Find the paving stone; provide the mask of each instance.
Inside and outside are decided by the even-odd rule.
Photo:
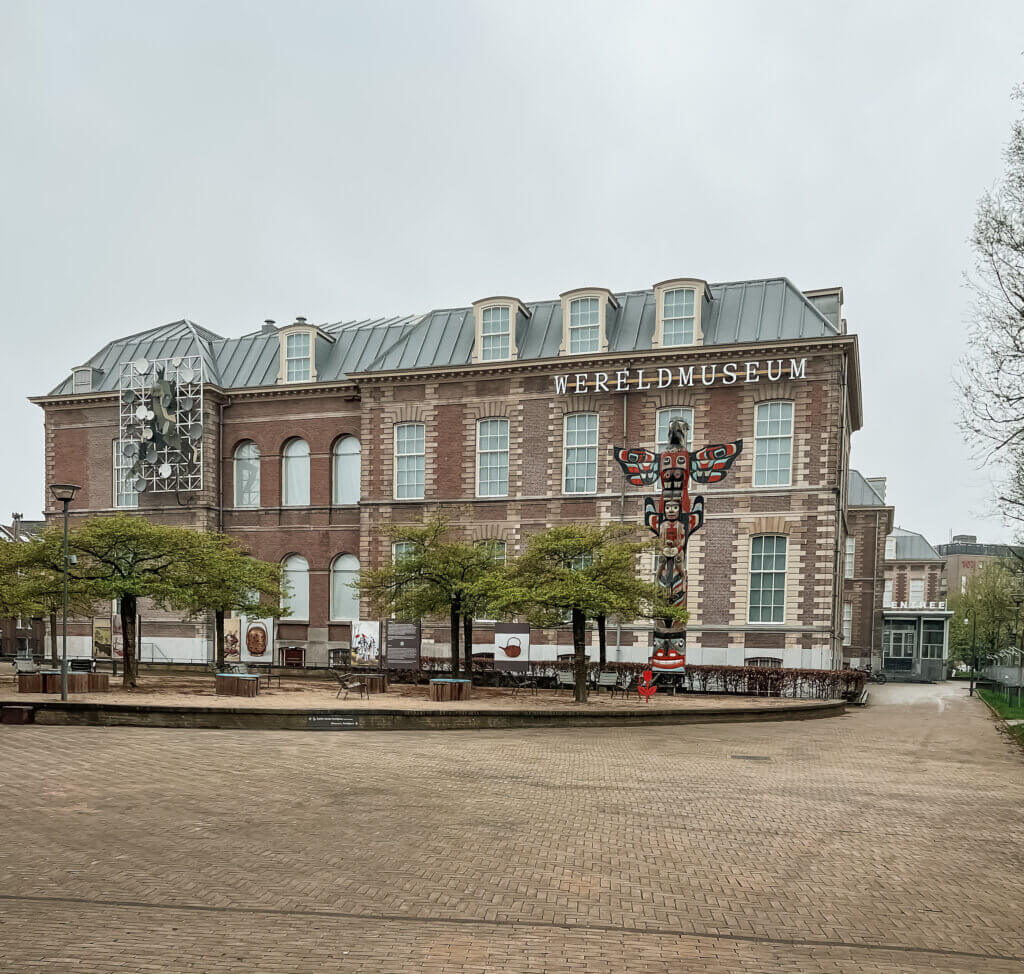
[[[322,734],[21,726],[0,726],[0,821],[0,972],[314,972],[680,972],[1019,971],[1024,969],[1024,841],[1019,828],[1024,799],[1022,754],[998,728],[981,702],[942,687],[873,691],[874,706],[824,721],[651,728],[491,732]],[[768,756],[768,761],[738,761],[734,754]]]

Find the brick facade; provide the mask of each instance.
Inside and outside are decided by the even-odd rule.
[[[691,660],[739,663],[750,657],[779,656],[788,665],[831,665],[839,659],[841,588],[837,574],[846,532],[842,499],[850,435],[847,369],[853,339],[844,337],[738,349],[734,347],[668,349],[572,364],[572,369],[698,366],[693,386],[618,392],[557,393],[554,379],[568,368],[558,359],[355,376],[351,381],[311,386],[210,390],[206,398],[205,489],[195,495],[141,494],[138,513],[198,529],[221,529],[240,539],[257,557],[273,561],[300,554],[309,564],[309,620],[282,623],[277,644],[303,647],[307,663],[326,664],[328,650],[349,647],[349,625],[329,619],[330,565],[339,554],[355,555],[364,570],[391,558],[389,545],[373,528],[385,520],[416,521],[431,509],[464,509],[459,519],[468,538],[504,540],[511,557],[532,532],[567,521],[620,520],[641,525],[644,490],[629,487],[612,455],[612,445],[655,447],[657,410],[676,405],[693,409],[694,446],[744,439],[744,448],[724,483],[699,490],[706,498],[706,523],[691,541],[688,557]],[[118,434],[117,394],[95,393],[45,398],[46,482],[73,481],[83,487],[73,506],[73,517],[112,513],[114,496],[112,450]],[[779,625],[747,622],[751,537],[776,533],[788,538],[785,617]],[[794,403],[791,485],[782,487],[754,487],[755,406],[771,399]],[[598,414],[597,491],[582,497],[563,493],[563,426],[566,414],[585,411]],[[505,417],[510,425],[508,497],[476,498],[476,423],[488,417]],[[394,426],[407,421],[425,424],[425,496],[422,501],[394,500]],[[344,435],[361,442],[361,502],[352,506],[332,505],[332,447]],[[282,448],[294,437],[304,438],[310,450],[310,503],[302,508],[281,505]],[[249,440],[260,450],[261,503],[258,509],[235,509],[232,457],[237,444]],[[805,358],[804,377],[724,384],[720,367],[726,361]],[[183,631],[181,622],[143,606],[144,639],[174,641]],[[648,627],[625,625],[609,632],[609,647],[636,647],[641,656],[649,642]],[[446,653],[447,627],[425,625],[425,655]],[[562,646],[572,642],[567,630],[534,634],[537,645]],[[705,387],[699,379],[701,364],[719,365],[717,381]],[[488,644],[492,628],[479,625],[475,643]],[[91,624],[83,619],[71,633],[86,637]],[[858,612],[869,621],[876,598]],[[209,626],[200,624],[195,635],[208,640]]]

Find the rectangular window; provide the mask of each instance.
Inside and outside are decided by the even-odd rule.
[[[481,319],[481,359],[485,361],[504,360],[510,358],[510,309],[504,306],[483,309]]]
[[[582,354],[600,351],[600,303],[597,297],[575,299],[570,304],[569,339],[569,354]]]
[[[843,613],[842,630],[843,646],[850,646],[852,642],[852,624],[853,610],[852,603],[847,602],[843,604]]]
[[[753,536],[751,546],[749,617],[750,623],[783,623],[785,616],[785,593],[787,540],[785,536],[768,536]]]
[[[911,579],[909,586],[909,599],[911,603],[920,603],[924,601],[924,586],[925,584],[923,579]]]
[[[564,492],[568,494],[591,493],[596,492],[597,470],[598,419],[597,413],[578,413],[565,416],[564,439]]]
[[[73,393],[89,392],[92,391],[92,386],[93,370],[90,368],[78,369],[73,372]]]
[[[883,604],[887,606],[891,605],[893,601],[893,579],[886,579],[884,585]]]
[[[663,345],[667,347],[693,344],[694,336],[694,316],[695,294],[694,289],[686,288],[665,292],[663,300]]]
[[[933,621],[925,620],[923,624],[921,659],[944,659],[943,648],[945,624],[940,621]]]
[[[478,425],[477,459],[478,473],[478,481],[477,492],[478,496],[508,496],[509,446],[509,420],[498,418],[482,420]]]
[[[406,541],[401,541],[392,543],[392,557],[393,563],[397,562],[407,555],[412,553],[414,549],[414,543]]]
[[[844,572],[844,577],[851,580],[855,574],[855,562],[856,540],[854,537],[846,537]]]
[[[309,381],[311,377],[311,339],[309,333],[297,333],[286,335],[286,377],[289,382]]]
[[[888,535],[885,544],[885,552],[884,556],[886,560],[894,560],[896,557],[896,538],[892,535]]]
[[[419,422],[395,425],[395,498],[400,499],[420,499],[424,498],[425,472],[425,426]]]
[[[124,444],[119,440],[114,440],[113,445],[113,477],[114,489],[113,494],[114,506],[120,508],[136,508],[138,504],[138,494],[133,485],[133,478],[130,472],[132,465],[132,461],[124,456]]]
[[[755,435],[754,486],[782,486],[790,484],[791,472],[793,417],[793,402],[772,401],[758,404],[756,408]]]
[[[674,420],[679,420],[687,423],[687,430],[685,440],[686,448],[691,449],[693,440],[693,409],[688,407],[670,407],[659,410],[656,415],[656,452],[662,452],[668,448],[669,430],[669,424]]]

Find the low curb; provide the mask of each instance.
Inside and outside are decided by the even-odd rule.
[[[840,700],[795,702],[784,707],[710,708],[693,711],[608,711],[464,710],[452,711],[388,710],[220,708],[48,701],[33,703],[33,723],[45,725],[111,726],[206,729],[319,731],[425,731],[567,727],[588,727],[674,725],[819,719],[843,715],[847,702]]]

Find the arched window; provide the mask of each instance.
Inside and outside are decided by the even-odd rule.
[[[285,445],[282,456],[282,506],[308,506],[310,502],[310,454],[308,445],[303,439],[292,439]]]
[[[359,563],[357,558],[350,554],[343,554],[336,557],[331,566],[330,618],[335,621],[346,620],[359,620],[359,594],[351,585],[359,579]]]
[[[281,603],[283,608],[291,609],[289,620],[308,621],[309,617],[309,574],[308,561],[299,555],[290,555],[283,561],[283,573],[286,584],[287,594],[283,593]]]
[[[361,448],[359,440],[352,436],[344,436],[335,442],[332,454],[333,505],[347,505],[358,504],[360,500],[361,462]]]
[[[246,441],[239,444],[234,451],[234,506],[242,508],[256,508],[260,506],[260,450],[253,441]]]

